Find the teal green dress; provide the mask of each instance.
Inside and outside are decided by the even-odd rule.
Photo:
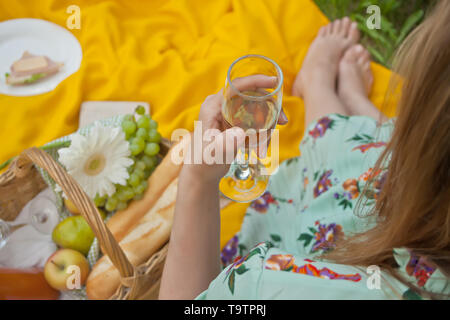
[[[371,209],[382,186],[385,173],[373,171],[374,165],[390,138],[393,128],[392,119],[379,127],[374,119],[363,116],[346,116],[331,114],[309,124],[300,145],[301,156],[284,161],[271,177],[267,190],[262,197],[252,202],[248,209],[241,229],[226,245],[220,255],[224,269],[210,285],[197,299],[421,299],[419,295],[375,266],[367,268],[331,263],[316,257],[333,249],[338,238],[367,230],[375,224],[373,216],[364,217],[364,212]],[[402,247],[393,251],[400,273],[413,283],[431,292],[450,294],[450,285],[448,279],[423,257],[418,257]],[[363,188],[369,177],[374,177],[369,194],[356,214],[354,210]]]

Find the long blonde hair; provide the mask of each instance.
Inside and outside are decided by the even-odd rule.
[[[361,266],[378,265],[406,284],[406,280],[397,273],[393,257],[393,249],[402,247],[410,249],[416,254],[425,257],[439,268],[446,276],[450,276],[450,32],[450,1],[441,0],[431,12],[427,19],[408,37],[399,49],[394,62],[396,76],[391,83],[401,86],[401,95],[398,107],[398,113],[392,138],[376,164],[374,172],[387,169],[382,188],[371,214],[376,215],[378,225],[366,232],[338,241],[336,249],[322,257],[341,263]],[[428,294],[416,286],[408,284],[414,292]]]

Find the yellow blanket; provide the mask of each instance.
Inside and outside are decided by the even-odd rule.
[[[224,84],[227,69],[233,60],[245,54],[256,53],[270,57],[279,63],[285,75],[284,97],[283,106],[290,124],[280,129],[280,160],[299,155],[298,145],[303,133],[304,107],[301,99],[290,96],[292,83],[310,44],[320,27],[329,22],[311,0],[153,0],[109,0],[105,1],[89,0],[31,0],[11,1],[1,0],[0,5],[0,21],[25,17],[45,19],[65,27],[69,14],[65,12],[69,5],[76,4],[81,8],[81,30],[70,30],[78,39],[83,49],[83,58],[80,70],[65,80],[53,92],[31,97],[13,97],[0,95],[0,142],[0,163],[28,147],[42,145],[56,138],[76,131],[80,104],[86,100],[145,101],[150,102],[153,118],[159,122],[162,135],[169,138],[174,129],[183,127],[191,130],[202,102],[207,95],[217,92]],[[240,227],[246,205],[233,203],[222,212],[222,246]],[[375,82],[372,99],[377,106],[381,107],[389,76],[389,71],[374,64]],[[387,112],[390,117],[394,111],[391,107]]]

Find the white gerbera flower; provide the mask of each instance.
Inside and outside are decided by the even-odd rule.
[[[134,161],[130,158],[129,143],[126,141],[124,132],[119,128],[111,128],[102,126],[97,123],[86,136],[77,133],[72,136],[70,147],[59,149],[59,160],[65,167],[67,171],[80,185],[89,197],[93,199],[97,195],[102,196],[106,195],[111,196],[116,192],[115,184],[126,185],[126,180],[130,177],[127,168],[132,165]]]

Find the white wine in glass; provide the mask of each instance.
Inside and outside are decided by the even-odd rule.
[[[270,140],[271,132],[275,128],[281,107],[283,78],[282,71],[274,61],[261,55],[247,55],[236,60],[229,68],[226,81],[222,109],[223,120],[225,129],[232,127],[241,127],[246,133],[245,147],[241,148],[227,175],[220,182],[220,190],[223,195],[237,202],[249,202],[261,196],[267,187],[268,177],[263,171],[264,167],[258,157],[260,147],[266,147]]]

